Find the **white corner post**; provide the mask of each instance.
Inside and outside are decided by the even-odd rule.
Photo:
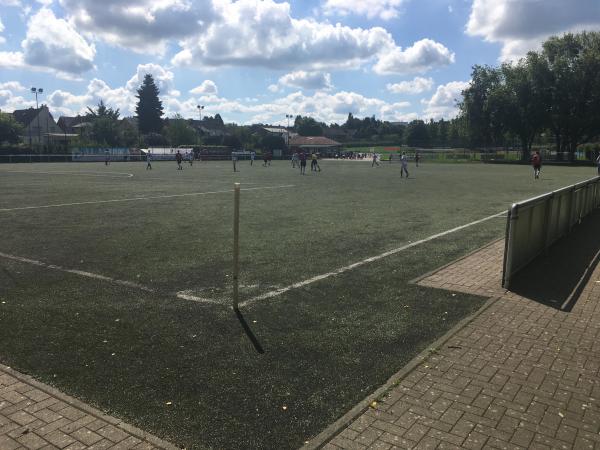
[[[239,291],[239,217],[240,195],[240,183],[234,183],[234,222],[233,231],[234,235],[233,244],[233,307],[235,311],[238,311]]]

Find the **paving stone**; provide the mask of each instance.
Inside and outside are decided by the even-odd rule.
[[[28,433],[16,439],[18,442],[27,448],[31,450],[37,450],[49,445],[47,441],[42,438],[34,433]]]

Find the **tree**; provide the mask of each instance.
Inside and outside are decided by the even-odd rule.
[[[138,119],[138,126],[140,134],[155,133],[160,133],[162,129],[162,122],[163,108],[162,103],[159,98],[159,91],[155,83],[151,74],[146,74],[141,86],[137,91],[138,102],[136,106],[136,112]]]
[[[500,82],[500,73],[498,69],[488,66],[483,66],[477,65],[473,67],[470,86],[463,91],[463,100],[460,105],[461,113],[467,119],[470,142],[471,146],[479,146],[496,144],[501,140],[503,133],[501,118],[499,111],[495,109],[498,105],[490,98],[496,90]],[[496,100],[500,99],[496,94]]]
[[[11,114],[0,113],[0,143],[7,142],[12,144],[16,144],[20,142],[20,137],[23,133],[23,129],[22,125],[15,120]]]
[[[198,137],[197,133],[180,114],[176,114],[173,118],[169,119],[164,133],[169,142],[173,146],[188,145],[196,143]]]
[[[421,120],[414,120],[408,124],[405,135],[406,143],[408,146],[417,147],[426,147],[430,146],[430,141],[426,124]]]
[[[97,144],[107,146],[117,146],[121,144],[121,128],[118,119],[120,114],[119,109],[115,110],[106,106],[101,99],[96,110],[89,107],[86,116],[87,120],[92,123],[91,130],[91,137]]]
[[[323,136],[323,128],[324,124],[319,124],[316,120],[311,117],[303,117],[299,115],[295,118],[294,127],[297,131],[299,135],[304,136]]]
[[[268,151],[272,152],[273,150],[282,149],[286,148],[285,141],[281,136],[269,133],[263,136],[260,143],[261,148]]]
[[[600,32],[584,32],[576,35],[566,34],[561,37],[552,37],[543,43],[543,49],[537,61],[536,74],[545,81],[548,95],[546,95],[549,125],[555,136],[557,151],[567,151],[571,160],[579,144],[593,139],[600,134],[600,62]]]
[[[104,104],[102,99],[101,99],[95,112],[91,107],[88,107],[88,111],[85,116],[90,120],[107,117],[118,121],[120,113],[119,109],[114,110],[111,108],[109,108]]]
[[[97,143],[103,146],[117,147],[120,143],[120,132],[117,121],[107,116],[99,117],[93,120],[91,130],[91,138]]]

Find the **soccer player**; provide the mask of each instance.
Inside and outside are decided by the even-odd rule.
[[[177,170],[183,170],[182,167],[182,162],[183,158],[179,150],[177,150],[175,157],[177,162],[178,168]]]
[[[190,153],[189,151],[188,157],[189,165],[192,166],[193,166],[194,156],[194,154],[192,150]]]
[[[318,171],[320,172],[321,170],[318,164],[318,156],[316,153],[312,153],[311,158],[311,173],[312,171],[316,172]]]
[[[419,163],[420,157],[418,150],[415,154],[415,157],[416,167],[419,167]]]
[[[378,157],[376,153],[373,153],[372,160],[372,167],[376,165],[379,166],[379,164],[377,160],[378,160]]]
[[[110,154],[109,150],[105,150],[105,164],[107,167],[110,163]]]
[[[406,173],[406,178],[410,177],[409,176],[408,169],[407,171],[408,162],[407,158],[405,154],[406,153],[402,153],[400,160],[401,164],[401,177],[403,177],[403,174]]]
[[[234,172],[237,172],[236,168],[237,156],[238,155],[233,152],[231,154],[232,164],[233,162],[233,168]]]
[[[152,170],[152,163],[151,165],[152,160],[152,156],[149,150],[146,155],[147,157],[147,163],[146,170]]]
[[[539,151],[535,151],[534,155],[532,156],[531,161],[534,171],[534,179],[539,179],[539,177],[541,170],[541,156]]]
[[[255,157],[255,153],[253,150],[250,154],[250,157],[251,165],[252,167]]]
[[[300,166],[300,170],[302,175],[305,175],[306,165],[306,155],[302,150],[299,154]]]
[[[264,151],[263,154],[263,167],[266,167],[267,165],[268,159],[268,155],[266,151]]]
[[[272,152],[268,152],[267,155],[267,159],[269,167],[271,164],[272,159],[273,157]]]
[[[392,163],[393,153],[390,153],[389,157],[389,161],[390,165]]]
[[[299,158],[297,150],[296,152],[294,152],[291,158],[292,168],[296,168],[297,165],[299,165],[298,162]]]

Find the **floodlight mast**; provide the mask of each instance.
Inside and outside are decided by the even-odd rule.
[[[36,101],[37,117],[38,138],[38,145],[41,145],[41,132],[39,118],[40,111],[39,110],[38,97],[38,93],[41,95],[43,92],[43,88],[41,88],[31,87],[31,92],[35,94]],[[45,131],[48,132],[48,130]]]

